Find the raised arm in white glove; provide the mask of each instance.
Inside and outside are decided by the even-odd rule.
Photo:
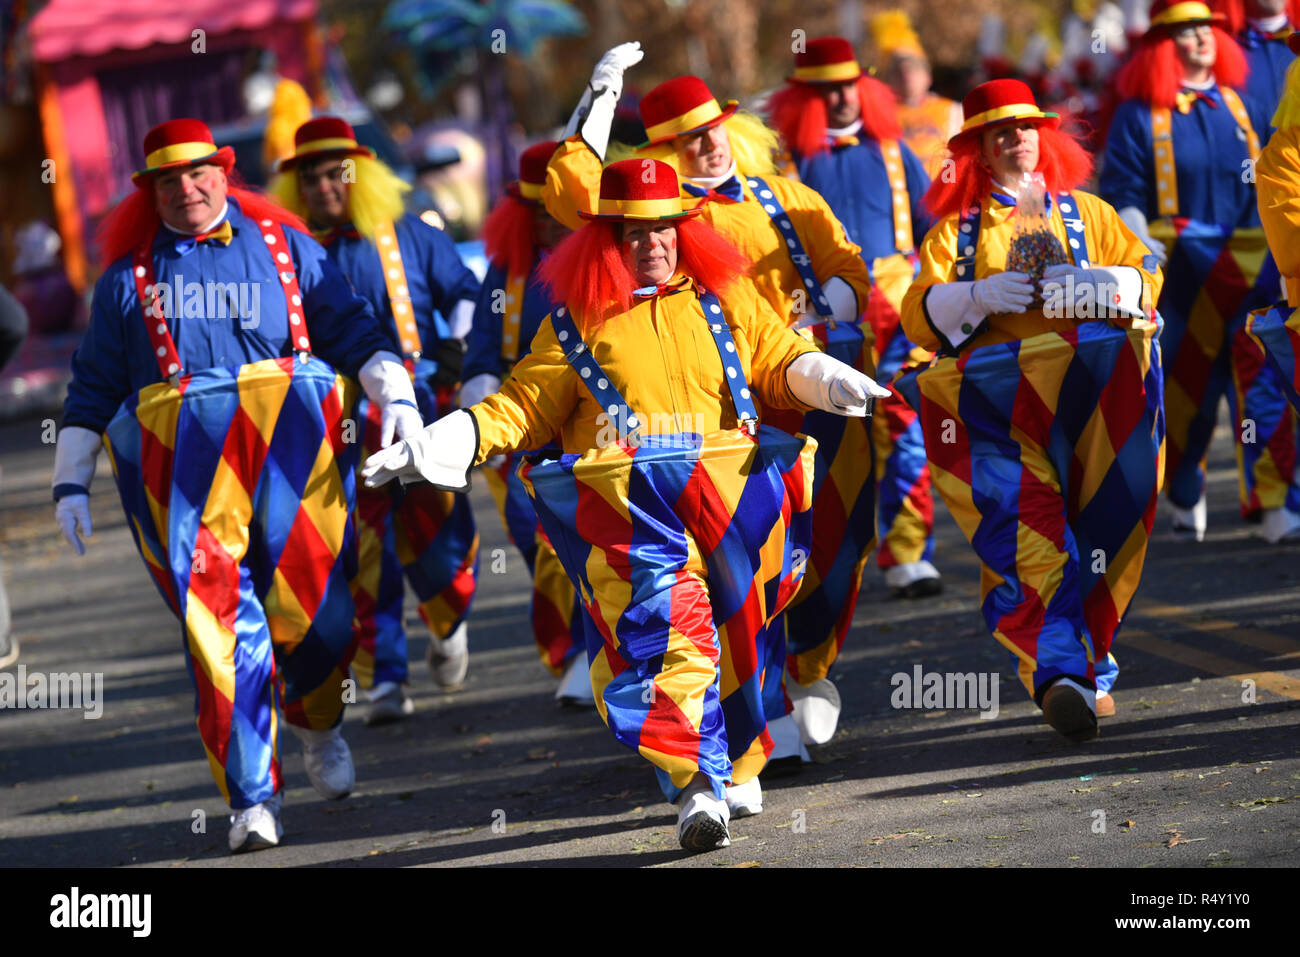
[[[378,351],[359,370],[359,379],[367,397],[381,408],[381,449],[391,445],[394,435],[399,439],[408,438],[419,433],[424,426],[409,373],[398,356],[388,351]]]
[[[476,421],[471,413],[462,409],[449,414],[421,430],[414,436],[371,455],[363,464],[362,477],[367,487],[377,487],[397,478],[404,483],[424,479],[437,488],[455,492],[467,491],[470,487],[469,471],[478,452],[479,436]]]
[[[1119,218],[1128,227],[1156,258],[1161,267],[1167,262],[1167,250],[1164,243],[1151,237],[1149,231],[1149,224],[1144,212],[1135,206],[1130,206],[1118,211]]]
[[[597,63],[588,86],[566,127],[563,138],[567,139],[577,132],[591,150],[604,160],[614,113],[621,94],[625,70],[640,61],[644,55],[637,41],[619,44],[605,53]]]
[[[55,465],[52,486],[56,504],[56,521],[62,534],[79,556],[86,552],[77,532],[88,539],[93,533],[89,509],[89,488],[94,475],[96,458],[102,443],[100,435],[90,430],[74,426],[66,426],[59,431],[56,447]]]
[[[851,417],[865,417],[869,411],[869,400],[888,397],[891,393],[868,376],[835,358],[820,352],[810,352],[799,356],[787,367],[787,382],[792,393],[805,404],[824,411]]]
[[[972,282],[960,281],[931,285],[926,293],[922,304],[931,323],[953,348],[957,348],[978,332],[988,314],[1024,313],[1034,298],[1034,289],[1027,275],[1019,272],[1004,272]]]

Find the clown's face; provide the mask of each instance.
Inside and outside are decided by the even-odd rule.
[[[638,287],[655,285],[668,281],[676,271],[678,258],[676,225],[671,221],[645,222],[631,221],[623,224],[622,237],[622,252],[625,265],[634,276]]]
[[[562,224],[549,215],[542,204],[538,203],[533,210],[534,233],[540,246],[544,249],[552,249],[568,236],[570,231]]]
[[[228,184],[224,169],[218,165],[207,163],[169,170],[155,176],[153,182],[155,206],[161,219],[171,227],[183,233],[197,233],[215,219],[226,203]]]
[[[821,96],[826,108],[828,126],[835,128],[844,128],[856,122],[861,116],[861,104],[858,83],[856,79],[838,83],[818,83],[815,88]]]
[[[350,169],[355,171],[355,161],[335,156],[304,162],[298,167],[298,183],[300,196],[308,213],[307,218],[314,224],[322,226],[341,226],[350,220],[348,201],[350,188],[346,174]]]
[[[1217,51],[1215,35],[1210,24],[1204,23],[1183,25],[1172,34],[1178,57],[1184,72],[1184,78],[1196,78],[1214,65]]]
[[[1021,183],[1022,174],[1037,170],[1040,156],[1039,133],[1036,123],[1025,121],[1017,123],[1006,123],[984,130],[981,139],[983,162],[995,181],[1011,188]]]
[[[722,176],[730,169],[732,162],[729,140],[723,122],[693,134],[677,137],[673,142],[682,175],[689,178]]]

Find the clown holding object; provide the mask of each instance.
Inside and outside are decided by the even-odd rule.
[[[282,779],[277,745],[278,712],[303,743],[308,775],[321,796],[341,799],[354,787],[352,759],[339,731],[343,715],[343,685],[353,650],[353,602],[349,589],[355,449],[344,437],[355,375],[379,408],[415,404],[410,379],[367,304],[355,294],[296,216],[229,181],[235,158],[229,146],[218,150],[205,123],[181,118],[155,127],[145,138],[146,168],[133,177],[137,188],[104,222],[100,238],[106,268],[96,285],[89,328],[74,358],[53,480],[59,526],[78,554],[91,530],[88,497],[100,441],[109,449],[120,497],[140,553],[168,607],[182,620],[203,745],[221,793],[234,811],[228,845],[235,852],[278,844]],[[398,438],[420,433],[419,413],[394,419]]]
[[[741,277],[748,264],[734,247],[682,205],[676,173],[661,161],[624,160],[604,169],[596,211],[544,262],[542,274],[562,305],[541,324],[528,354],[495,394],[428,427],[420,436],[369,458],[361,472],[368,484],[421,477],[444,487],[465,488],[471,466],[491,456],[558,440],[561,455],[527,461],[520,472],[549,537],[582,599],[586,646],[596,706],[616,737],[654,763],[665,797],[678,805],[678,839],[687,850],[707,850],[729,844],[728,819],[762,811],[758,775],[772,748],[762,704],[766,626],[796,593],[808,552],[814,441],[759,424],[756,405],[867,417],[873,399],[887,395],[871,378],[822,353],[790,329]]]
[[[1109,693],[1118,669],[1109,647],[1140,579],[1163,466],[1160,362],[1153,305],[1162,277],[1145,249],[1108,204],[1074,188],[1090,174],[1090,157],[1074,139],[1058,130],[1058,115],[1039,111],[1029,88],[1018,80],[994,80],[976,88],[963,100],[964,128],[949,144],[957,172],[954,182],[935,181],[925,200],[938,221],[921,246],[921,272],[905,298],[902,321],[909,339],[940,354],[933,366],[903,377],[900,388],[921,414],[933,482],[982,561],[982,613],[994,638],[1012,652],[1021,679],[1053,728],[1076,743],[1097,736],[1097,716],[1115,713]],[[1046,228],[1032,241],[1018,222],[1036,172],[1045,184]],[[1044,277],[1034,286],[1026,273],[1007,270],[1012,253],[1033,261]]]
[[[362,397],[356,409],[364,455],[390,445],[395,415],[432,421],[451,410],[479,283],[460,258],[450,237],[404,210],[404,195],[411,188],[356,140],[352,127],[340,118],[325,116],[306,121],[295,133],[295,153],[282,161],[268,191],[286,207],[306,217],[331,259],[382,320],[392,349],[402,354],[419,408],[380,406]],[[403,576],[416,594],[420,615],[431,632],[428,659],[435,681],[443,688],[459,687],[468,669],[467,616],[475,590],[479,539],[468,499],[420,483],[399,496],[390,491],[357,490],[358,571],[351,584],[356,605],[358,645],[352,667],[369,700],[368,725],[399,720],[414,710],[403,688],[409,678],[407,640],[403,620]]]

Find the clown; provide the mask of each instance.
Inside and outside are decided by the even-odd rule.
[[[900,328],[898,310],[916,271],[915,250],[931,224],[919,203],[930,182],[914,152],[901,141],[892,96],[886,86],[861,72],[850,44],[838,36],[809,40],[805,51],[796,55],[796,68],[787,85],[771,97],[772,122],[784,138],[802,181],[822,194],[858,244],[871,272],[873,284],[867,312],[875,336],[875,375],[888,381],[904,366],[928,362],[932,356],[909,341]],[[877,558],[888,585],[899,597],[920,598],[941,592],[941,579],[933,564],[933,503],[920,423],[914,410],[896,393],[878,407],[873,426],[882,543]]]
[[[1256,210],[1253,168],[1268,121],[1253,102],[1237,93],[1247,73],[1242,52],[1220,26],[1221,19],[1202,3],[1159,0],[1151,8],[1151,26],[1115,81],[1121,98],[1108,131],[1099,191],[1168,270],[1159,309],[1164,320],[1161,342],[1167,379],[1165,401],[1169,442],[1165,491],[1173,507],[1173,535],[1179,540],[1202,541],[1208,524],[1204,464],[1222,396],[1227,393],[1237,454],[1242,517],[1261,522],[1261,534],[1271,542],[1300,533],[1300,514],[1286,505],[1298,493],[1282,460],[1294,454],[1294,436],[1281,432],[1283,405],[1269,371],[1244,329],[1246,313],[1273,300],[1279,283]]]
[[[182,623],[202,742],[219,789],[233,810],[228,846],[235,852],[276,845],[282,835],[277,700],[287,725],[303,742],[308,776],[322,797],[344,798],[355,784],[351,755],[339,732],[344,706],[343,686],[353,651],[353,601],[348,588],[355,457],[344,430],[353,388],[339,373],[356,377],[400,438],[421,432],[409,377],[372,312],[292,214],[231,182],[234,150],[216,147],[205,123],[181,118],[156,127],[144,138],[145,168],[132,177],[138,190],[113,209],[99,235],[106,267],[96,285],[89,328],[74,358],[53,480],[58,524],[78,555],[91,531],[88,494],[100,441],[107,447],[132,534],[159,591]]]
[[[356,140],[352,127],[342,119],[327,116],[310,120],[296,129],[294,154],[282,160],[269,190],[283,205],[306,218],[334,263],[383,320],[393,350],[400,351],[413,384],[419,408],[402,409],[402,414],[431,421],[450,410],[479,284],[444,233],[403,210],[403,196],[411,188]],[[403,615],[403,573],[417,597],[420,614],[431,634],[427,659],[436,681],[444,689],[461,685],[468,666],[466,619],[475,588],[478,539],[469,500],[419,484],[398,498],[390,491],[358,490],[358,571],[351,584],[357,610],[358,649],[352,667],[368,698],[367,724],[387,723],[411,714],[414,706],[402,687],[409,679],[407,644]],[[377,406],[363,399],[356,410],[366,454],[390,444],[392,425]]]
[[[463,408],[474,404],[497,390],[516,363],[526,355],[540,323],[556,306],[538,275],[541,261],[568,231],[547,214],[540,198],[549,159],[559,144],[552,140],[530,146],[520,157],[519,179],[507,186],[506,193],[484,225],[484,246],[489,263],[469,337],[459,401]],[[592,705],[578,598],[538,520],[524,487],[516,473],[526,453],[519,452],[485,463],[484,471],[508,534],[524,558],[534,582],[530,619],[542,662],[560,681],[555,697],[563,705],[583,707]]]
[[[806,330],[825,350],[866,374],[873,373],[871,325],[859,320],[868,304],[871,278],[857,246],[819,193],[795,180],[777,175],[772,162],[779,138],[757,118],[737,111],[736,100],[720,105],[702,79],[682,75],[653,88],[639,101],[640,116],[649,138],[635,155],[667,164],[677,173],[685,201],[702,210],[702,217],[752,262],[749,278],[758,292],[792,326]],[[788,637],[789,657],[784,640],[768,644],[774,656],[767,666],[780,680],[767,682],[774,739],[773,773],[794,772],[808,756],[805,745],[825,743],[834,733],[841,707],[838,691],[828,677],[851,624],[864,568],[876,540],[875,465],[870,423],[861,419],[848,420],[816,410],[807,415],[775,409],[767,421],[790,432],[814,436],[823,450],[816,469],[815,546],[800,595],[774,627]],[[610,50],[595,67],[589,89],[570,120],[568,136],[551,161],[542,197],[555,217],[571,225],[596,204],[603,153],[624,70],[641,59],[639,44],[629,43]]]
[[[1286,72],[1295,57],[1287,42],[1296,25],[1297,0],[1212,0],[1211,9],[1224,15],[1226,27],[1236,39],[1245,56],[1249,72],[1245,83],[1245,94],[1258,104],[1264,116],[1271,117],[1279,102],[1285,83]]]
[[[678,805],[678,837],[684,849],[705,850],[729,844],[728,819],[762,811],[758,775],[772,747],[762,698],[767,624],[794,595],[807,556],[813,440],[758,424],[755,398],[766,408],[822,409],[841,415],[866,416],[872,399],[886,394],[869,377],[828,356],[791,330],[740,276],[745,258],[682,203],[675,171],[661,161],[624,160],[603,171],[597,208],[581,215],[588,222],[543,263],[543,277],[563,303],[542,323],[527,354],[496,394],[429,427],[420,438],[370,458],[362,471],[368,483],[419,477],[450,487],[464,487],[471,465],[493,455],[559,442],[559,458],[530,460],[520,472],[546,529],[583,601],[583,619],[596,706],[617,738],[653,762],[666,798]]]
[[[1158,323],[1147,318],[1161,281],[1159,269],[1109,205],[1074,187],[1088,177],[1092,161],[1076,141],[1058,130],[1059,116],[1039,110],[1028,87],[1018,80],[996,80],[978,86],[963,101],[963,130],[950,143],[957,176],[934,182],[925,200],[938,221],[921,246],[921,272],[904,299],[902,321],[909,338],[940,355],[932,366],[902,379],[904,392],[920,412],[934,483],[982,562],[982,609],[989,631],[1012,654],[1019,676],[1053,728],[1076,743],[1097,736],[1097,716],[1115,713],[1110,693],[1118,669],[1109,647],[1140,579],[1163,463],[1159,352],[1153,341]],[[1021,202],[1030,199],[1025,174],[1040,174],[1047,189],[1047,248],[1059,243],[1057,263],[1043,268],[1040,288],[1023,272],[1008,270]]]

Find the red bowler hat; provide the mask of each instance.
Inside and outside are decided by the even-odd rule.
[[[550,158],[559,145],[559,141],[543,141],[527,148],[520,157],[519,168],[519,179],[510,183],[506,186],[507,193],[517,199],[527,202],[536,203],[541,200],[542,189],[546,181],[546,173]]]
[[[813,83],[843,83],[855,80],[863,74],[850,41],[836,35],[809,40],[804,51],[795,55],[796,69],[789,79],[796,82]]]
[[[1213,12],[1209,6],[1200,0],[1155,0],[1149,11],[1149,27],[1148,32],[1159,29],[1174,29],[1190,24],[1216,22],[1221,23],[1227,20],[1225,14]]]
[[[354,130],[349,123],[339,117],[323,116],[308,121],[300,126],[295,133],[295,154],[279,161],[278,170],[283,171],[292,169],[304,160],[320,156],[363,156],[374,158],[375,152],[358,144]]]
[[[703,80],[693,75],[683,75],[658,85],[642,98],[639,105],[640,117],[648,138],[642,146],[655,145],[685,135],[718,125],[736,112],[738,101],[729,99],[724,107],[719,107],[718,102]]]
[[[151,182],[154,175],[165,170],[207,163],[221,166],[228,175],[234,166],[235,158],[233,148],[225,146],[218,149],[208,126],[197,119],[183,118],[165,122],[148,131],[144,141],[144,148],[146,169],[133,173],[132,182],[141,189]]]
[[[949,140],[949,146],[963,139],[975,136],[987,128],[1009,122],[1035,121],[1053,128],[1059,127],[1059,114],[1039,110],[1029,85],[1017,79],[996,79],[979,85],[966,95],[962,103],[964,120],[961,130]]]
[[[602,173],[598,208],[596,213],[578,212],[582,218],[616,221],[638,221],[649,222],[687,218],[702,214],[703,208],[683,209],[677,175],[671,166],[658,160],[646,159],[628,159],[610,164]]]

